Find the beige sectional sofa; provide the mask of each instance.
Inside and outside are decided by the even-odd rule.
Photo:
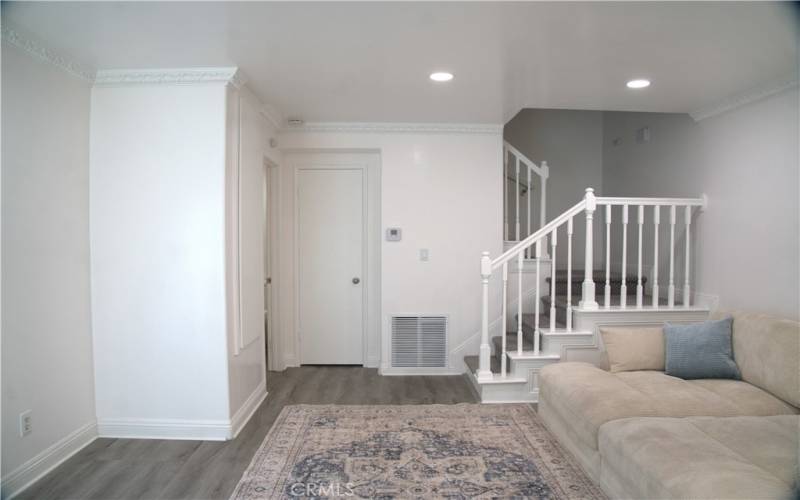
[[[545,424],[612,498],[781,498],[790,496],[798,478],[798,458],[800,427],[800,323],[755,314],[733,313],[733,356],[742,374],[742,380],[684,380],[653,370],[610,372],[586,363],[560,363],[547,366],[540,372],[540,397],[538,411]]]

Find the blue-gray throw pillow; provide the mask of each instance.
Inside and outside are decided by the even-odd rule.
[[[741,379],[741,374],[733,358],[732,347],[732,316],[721,320],[709,321],[695,324],[681,325],[665,324],[664,328],[665,346],[665,374],[685,379]]]

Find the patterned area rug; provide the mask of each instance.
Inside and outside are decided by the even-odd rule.
[[[605,498],[601,492],[542,425],[530,405],[494,405],[461,404],[455,405],[380,406],[298,405],[284,408],[230,498],[237,500],[334,497],[402,499],[527,497],[553,499],[584,499]]]

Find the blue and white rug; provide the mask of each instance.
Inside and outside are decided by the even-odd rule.
[[[605,498],[601,492],[542,425],[530,405],[494,405],[460,404],[452,405],[361,406],[330,406],[298,405],[285,407],[268,434],[230,498],[237,500],[284,498],[378,498],[382,499],[439,498],[501,498],[584,499]]]

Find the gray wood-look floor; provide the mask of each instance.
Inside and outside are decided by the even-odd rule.
[[[292,404],[448,404],[477,401],[467,381],[463,376],[425,376],[381,377],[375,369],[328,366],[291,368],[283,372],[268,372],[268,396],[236,439],[225,442],[117,439],[98,439],[64,463],[20,495],[19,500],[70,499],[227,499],[283,407]]]

